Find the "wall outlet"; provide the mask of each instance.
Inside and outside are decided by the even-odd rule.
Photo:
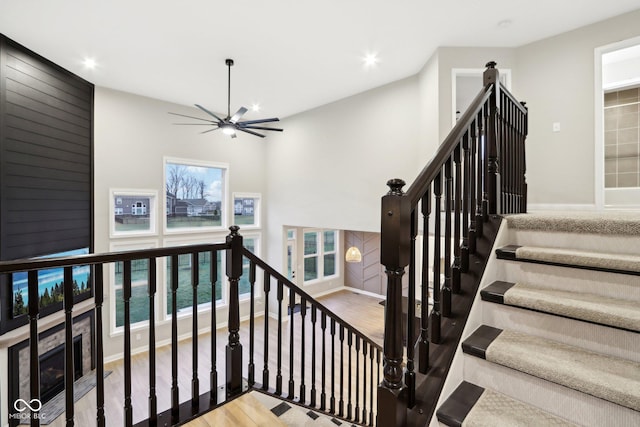
[[[554,122],[552,126],[553,133],[554,132],[560,132],[561,128],[561,126],[559,122]]]

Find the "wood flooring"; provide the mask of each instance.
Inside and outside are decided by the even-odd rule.
[[[293,350],[293,376],[290,375],[290,333],[288,321],[283,321],[282,350],[280,362],[284,397],[288,397],[288,383],[293,380],[295,399],[299,397],[302,383],[309,402],[312,385],[316,386],[318,399],[325,391],[327,408],[332,398],[337,408],[342,403],[346,415],[348,401],[361,415],[364,410],[368,418],[372,406],[376,401],[375,390],[382,373],[382,356],[377,366],[375,356],[371,365],[370,350],[366,356],[355,352],[355,338],[352,348],[352,367],[348,365],[347,333],[341,347],[339,337],[340,329],[336,328],[333,344],[335,349],[333,361],[328,357],[325,362],[326,380],[322,385],[320,356],[322,332],[319,319],[315,325],[316,335],[316,347],[312,349],[310,314],[305,317],[306,338],[304,348],[305,370],[304,375],[300,374],[302,360],[301,341],[301,318],[299,312],[294,317]],[[320,302],[377,344],[382,346],[384,326],[384,308],[379,303],[380,299],[347,291],[340,291],[319,299]],[[254,358],[256,382],[262,383],[265,348],[268,353],[269,378],[270,388],[275,389],[278,359],[276,318],[268,317],[268,347],[264,346],[264,329],[265,317],[255,318],[255,343]],[[105,369],[114,372],[105,379],[105,415],[109,426],[123,425],[124,371],[122,361],[116,361],[105,365]],[[147,353],[132,356],[132,395],[133,419],[135,423],[148,417],[149,362]],[[156,384],[159,413],[171,407],[171,345],[156,349]],[[189,339],[180,342],[178,350],[180,403],[191,399],[192,381],[192,343]],[[209,353],[211,334],[198,335],[199,354],[197,371],[199,383],[199,393],[208,392],[212,358]],[[75,404],[75,425],[90,427],[96,425],[96,392],[90,392]],[[246,419],[247,399],[236,399],[234,404],[222,405],[224,415],[211,415],[245,422],[236,421],[218,425],[252,426],[251,421]],[[225,380],[225,345],[228,339],[228,330],[219,328],[216,332],[218,385],[223,385]],[[242,322],[240,334],[243,351],[244,378],[248,377],[249,349],[249,322]],[[332,339],[329,325],[324,332],[325,338],[326,354],[330,354]],[[215,425],[208,419],[193,421],[193,426]],[[55,427],[64,425],[64,413],[49,425]],[[312,356],[316,354],[315,375],[311,370]],[[340,350],[342,346],[343,358],[340,364]],[[333,382],[330,376],[333,368],[335,375]],[[358,370],[354,369],[359,356]],[[372,384],[374,393],[370,392]]]

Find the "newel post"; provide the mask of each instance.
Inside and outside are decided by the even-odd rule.
[[[392,179],[386,183],[390,188],[388,194],[382,197],[381,222],[381,264],[385,266],[385,272],[387,276],[387,296],[385,304],[385,313],[383,373],[383,381],[379,384],[377,397],[378,405],[378,415],[377,425],[388,427],[403,426],[406,422],[407,410],[406,387],[403,381],[403,373],[402,294],[402,277],[410,259],[411,217],[409,202],[402,190],[405,183],[402,179]]]
[[[484,158],[485,170],[486,175],[484,181],[485,185],[483,199],[483,215],[487,220],[487,214],[494,214],[498,213],[498,199],[497,192],[499,187],[497,142],[498,132],[497,126],[500,106],[500,94],[499,73],[496,67],[497,63],[492,60],[486,64],[487,69],[483,72],[483,83],[485,87],[493,83],[493,88],[491,96],[489,99],[489,108],[488,121],[486,129],[485,148]]]
[[[230,245],[227,251],[226,264],[226,274],[229,280],[229,293],[228,326],[229,334],[228,343],[226,346],[226,393],[227,397],[235,396],[242,392],[242,347],[239,334],[240,325],[239,304],[239,281],[242,274],[242,261],[243,237],[238,233],[239,227],[234,225],[229,228],[231,232],[226,238],[226,243]]]

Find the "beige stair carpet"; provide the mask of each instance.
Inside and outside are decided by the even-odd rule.
[[[514,331],[504,330],[489,346],[486,351],[486,360],[577,390],[635,410],[640,412],[640,363],[600,354],[542,338]]]
[[[632,236],[640,236],[640,212],[628,211],[579,212],[540,212],[524,214],[510,215],[506,216],[509,227],[513,229],[584,233],[591,234],[602,234]]]
[[[610,298],[597,295],[539,288],[527,284],[517,283],[504,294],[505,304],[522,307],[563,316],[640,332],[640,303],[634,301]]]
[[[576,426],[574,424],[541,410],[541,409],[531,406],[490,389],[486,389],[463,421],[462,427],[509,427],[528,426],[565,427]]]
[[[589,267],[636,272],[640,272],[640,256],[620,254],[600,253],[587,251],[529,246],[521,246],[516,251],[516,257],[519,259],[525,259],[546,262],[574,265],[584,267]]]

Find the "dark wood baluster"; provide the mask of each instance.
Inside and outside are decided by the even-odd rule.
[[[488,220],[488,214],[497,214],[497,184],[498,164],[497,141],[499,129],[497,128],[498,124],[498,117],[500,105],[499,73],[495,67],[496,63],[492,61],[487,64],[487,68],[484,73],[483,78],[484,84],[493,83],[493,92],[489,99],[489,105],[487,133],[484,143],[485,151],[484,161],[485,183],[485,191],[483,194],[483,218],[485,222]]]
[[[271,276],[265,270],[264,275],[264,281],[263,285],[264,293],[264,302],[265,306],[264,313],[264,344],[263,369],[262,390],[269,390],[269,359],[268,361],[269,353],[269,299]]]
[[[30,369],[29,375],[30,393],[30,399],[40,399],[40,374],[39,351],[38,323],[39,313],[39,301],[38,270],[32,270],[27,272],[28,280],[28,304],[29,326],[29,351],[30,357],[29,361]],[[41,424],[39,417],[35,417],[32,411],[30,423],[31,427],[37,427]]]
[[[363,365],[362,388],[362,400],[363,404],[362,409],[362,423],[366,423],[367,417],[367,399],[366,395],[367,387],[366,389],[367,379],[367,353],[368,347],[367,343],[363,338],[363,347],[362,345],[363,353]]]
[[[528,113],[522,113],[522,125],[520,137],[521,157],[521,166],[520,170],[521,176],[521,191],[522,197],[521,202],[519,208],[520,213],[527,213],[527,188],[528,188],[526,180],[526,137],[528,133]],[[526,109],[526,103],[522,101],[522,107]]]
[[[95,328],[96,338],[96,346],[95,350],[96,364],[96,392],[97,410],[96,419],[98,427],[105,427],[105,415],[104,404],[105,400],[104,385],[104,352],[103,329],[103,319],[104,283],[104,273],[103,264],[96,264],[94,267],[94,296],[96,308]],[[35,281],[37,284],[37,275]],[[30,284],[29,289],[32,289]],[[31,302],[31,295],[29,299]]]
[[[441,337],[441,294],[440,290],[441,242],[441,208],[442,178],[442,172],[440,171],[434,180],[433,185],[433,190],[435,198],[434,204],[435,208],[434,218],[435,220],[434,241],[433,276],[433,306],[430,317],[431,325],[430,329],[431,335],[431,342],[436,344],[440,343]]]
[[[320,410],[326,410],[326,313],[321,311],[321,324],[322,346],[322,352],[321,369],[321,385],[320,406]]]
[[[124,426],[132,426],[133,414],[131,392],[132,385],[131,380],[132,373],[131,368],[131,334],[130,311],[131,287],[131,260],[127,260],[123,262],[123,282],[124,336],[124,369],[125,373],[124,382]]]
[[[239,227],[236,225],[229,227],[230,233],[226,238],[226,243],[229,243],[228,255],[226,258],[226,274],[228,278],[229,284],[228,325],[229,336],[226,348],[226,391],[227,397],[237,396],[242,393],[243,383],[243,372],[242,353],[243,351],[239,333],[240,325],[239,294],[239,282],[243,272],[243,237],[239,233]]]
[[[462,217],[463,221],[462,226],[462,235],[461,260],[460,269],[462,273],[467,273],[469,269],[469,236],[470,220],[469,216],[470,196],[472,191],[470,188],[470,162],[469,139],[469,133],[473,134],[475,131],[475,122],[473,122],[469,130],[464,135],[462,141],[463,175],[463,181],[462,210]]]
[[[445,215],[444,254],[444,282],[441,297],[442,302],[441,311],[444,317],[451,317],[451,296],[452,292],[451,285],[451,242],[452,236],[451,232],[452,188],[452,162],[451,156],[445,163],[444,172],[445,170],[445,179],[444,183],[445,191]]]
[[[355,398],[355,407],[354,420],[357,424],[359,422],[360,408],[360,392],[359,394],[360,388],[360,337],[356,335],[355,340],[356,362],[356,368],[355,391],[356,391]]]
[[[255,383],[255,365],[254,361],[255,343],[255,292],[256,270],[256,266],[254,262],[250,260],[249,269],[250,297],[250,315],[249,320],[250,324],[249,339],[249,354],[248,377],[248,384],[251,388]]]
[[[483,210],[486,205],[483,200],[483,195],[487,193],[484,191],[485,182],[484,178],[485,174],[485,166],[484,157],[486,154],[486,127],[488,108],[488,104],[485,104],[481,112],[481,118],[479,122],[480,126],[478,132],[477,144],[474,161],[477,163],[475,168],[476,176],[476,210],[475,235],[474,246],[475,244],[475,240],[483,236],[484,211]],[[475,252],[475,245],[474,247],[474,254]]]
[[[217,396],[218,392],[217,351],[217,293],[216,288],[218,271],[217,267],[218,251],[210,251],[210,278],[212,290],[211,315],[211,346],[210,350],[211,356],[210,383],[210,403],[214,404],[218,402]]]
[[[476,127],[472,127],[470,137],[469,168],[469,185],[470,210],[469,243],[469,254],[476,254],[476,243],[478,235],[477,230],[477,220],[478,216],[477,203],[477,195],[481,190],[478,188],[480,184],[477,178],[477,152],[478,142],[482,134],[482,121],[483,113],[481,109],[476,118]]]
[[[454,259],[452,269],[452,292],[458,294],[460,293],[461,280],[461,266],[462,262],[461,257],[461,226],[462,182],[461,159],[461,143],[458,143],[454,151],[455,178],[454,205],[454,238],[453,242],[454,246]]]
[[[405,388],[403,377],[402,277],[410,259],[409,243],[411,236],[411,227],[409,221],[402,220],[410,217],[412,209],[406,201],[402,188],[406,183],[400,179],[392,179],[387,182],[390,190],[382,199],[381,244],[380,263],[384,265],[387,278],[387,292],[385,304],[384,351],[384,378],[378,389],[378,405],[380,409],[378,423],[382,425],[401,425],[406,423],[407,410],[406,401],[402,396]]]
[[[150,426],[157,426],[157,406],[156,383],[156,344],[155,321],[155,297],[157,290],[157,281],[156,258],[150,258],[148,261],[148,284],[147,289],[149,305],[149,335],[148,339],[149,355],[149,396],[148,400],[149,420]]]
[[[415,368],[414,364],[415,352],[415,310],[416,300],[415,296],[416,290],[416,274],[415,270],[416,264],[416,252],[415,243],[418,226],[418,219],[417,212],[414,208],[411,213],[410,244],[410,256],[408,274],[408,286],[406,330],[407,331],[406,340],[406,347],[407,361],[405,375],[405,382],[408,394],[407,401],[408,408],[412,408],[415,404]],[[363,417],[363,422],[367,419]]]
[[[343,391],[344,385],[344,342],[345,330],[343,325],[340,325],[339,334],[340,358],[340,375],[339,396],[338,415],[342,417],[344,416],[344,395]]]
[[[374,348],[372,345],[369,353],[370,357],[370,383],[369,387],[370,393],[370,402],[369,421],[369,425],[373,425],[374,415],[373,417],[374,411],[374,404],[373,400],[374,382],[373,383],[374,375]]]
[[[312,341],[311,364],[311,387],[310,402],[310,406],[316,408],[316,343],[316,333],[317,311],[315,304],[312,303],[311,310],[311,319]]]
[[[300,309],[301,321],[301,349],[300,372],[300,376],[301,380],[300,385],[300,393],[299,400],[302,404],[306,404],[306,396],[305,373],[305,367],[306,345],[306,311],[307,313],[306,299],[303,297],[301,297]]]
[[[352,353],[353,335],[350,330],[347,337],[348,353],[348,377],[347,381],[348,385],[347,398],[347,411],[346,418],[351,420],[353,407],[352,404],[352,379],[353,375],[352,368]]]
[[[171,419],[173,424],[178,423],[179,419],[179,396],[178,373],[178,335],[177,312],[177,292],[179,284],[179,255],[171,255],[171,262],[170,282],[171,292],[171,368],[172,372],[171,389]]]
[[[422,253],[421,290],[421,332],[419,344],[419,352],[418,369],[421,374],[426,374],[429,366],[429,347],[428,324],[428,312],[430,291],[429,280],[429,219],[431,211],[431,193],[429,188],[421,200],[421,210],[423,218]]]
[[[336,323],[334,318],[331,318],[330,328],[331,338],[331,385],[330,408],[330,413],[334,414],[336,406],[335,405],[336,402],[335,397],[335,380],[336,376],[335,367],[335,339]]]
[[[382,351],[378,350],[376,352],[376,358],[377,372],[376,383],[379,384],[380,384],[381,361],[381,352]],[[377,418],[377,413],[376,416]]]
[[[294,323],[295,312],[294,314],[295,304],[295,296],[293,288],[289,288],[289,324],[290,328],[289,339],[289,371],[288,394],[288,399],[293,400],[295,396],[294,387],[295,387],[294,380],[294,372],[295,368],[294,363],[294,336],[295,332]]]
[[[277,291],[278,312],[277,339],[278,344],[277,349],[277,362],[276,385],[276,394],[281,395],[282,393],[282,312],[283,290],[283,285],[282,281],[278,280]],[[266,340],[265,343],[266,346]]]
[[[191,254],[191,269],[192,295],[192,363],[191,397],[191,406],[193,410],[197,410],[199,406],[199,389],[198,366],[198,297],[199,275],[199,253],[196,252]]]

